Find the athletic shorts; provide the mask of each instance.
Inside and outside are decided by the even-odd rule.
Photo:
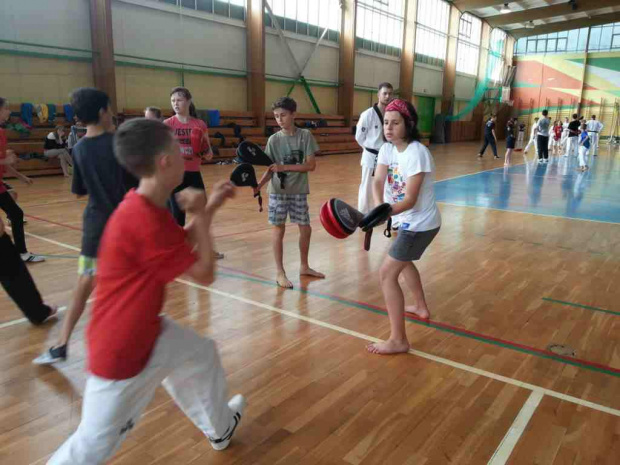
[[[390,257],[396,260],[405,262],[419,260],[426,249],[430,244],[438,233],[441,228],[436,228],[436,229],[420,232],[404,230],[399,231],[397,238],[391,247],[388,253]]]
[[[514,149],[515,147],[515,138],[513,137],[508,137],[506,140],[506,148],[509,149]]]
[[[97,259],[92,257],[88,257],[84,255],[80,255],[78,263],[78,275],[83,276],[95,276],[97,267]]]
[[[310,225],[309,208],[307,198],[308,194],[269,194],[268,219],[271,225],[282,225],[286,223],[287,215],[290,217],[290,222],[302,225]]]

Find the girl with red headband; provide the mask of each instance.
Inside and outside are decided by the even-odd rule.
[[[395,99],[387,106],[384,115],[384,136],[387,142],[380,149],[373,187],[374,199],[378,206],[383,202],[385,181],[389,184],[391,195],[391,216],[399,215],[401,224],[397,237],[384,260],[380,270],[380,280],[390,320],[391,334],[387,341],[367,345],[368,352],[379,354],[391,354],[409,351],[409,344],[405,329],[404,313],[410,313],[424,320],[430,317],[419,272],[413,262],[420,259],[423,253],[438,233],[441,225],[441,215],[436,205],[434,190],[435,166],[433,158],[428,149],[420,143],[420,135],[417,127],[418,116],[412,104],[403,100]],[[413,294],[413,305],[406,306],[403,291],[398,281],[401,274]]]

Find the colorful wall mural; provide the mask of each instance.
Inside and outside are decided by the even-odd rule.
[[[613,123],[618,117],[617,107],[620,102],[620,52],[589,53],[587,57],[587,65],[584,73],[584,52],[563,54],[540,54],[520,56],[515,58],[517,69],[511,97],[514,102],[514,111],[519,119],[529,124],[543,109],[548,108],[551,119],[563,119],[576,111],[581,98],[581,114],[589,118],[594,113],[605,125],[602,137],[609,136]]]

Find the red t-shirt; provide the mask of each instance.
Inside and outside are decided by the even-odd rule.
[[[203,141],[201,152],[207,152],[210,148],[210,144],[208,136],[208,129],[205,122],[196,118],[190,118],[189,123],[183,123],[179,121],[176,115],[163,121],[164,123],[173,129],[175,136],[181,147],[181,153],[185,161],[185,171],[191,171],[193,172],[200,171],[201,159],[198,153],[194,153],[191,142],[191,137],[192,129],[197,128],[201,130],[205,133],[205,137]]]
[[[0,128],[0,160],[4,160],[6,158],[7,142],[6,131],[2,128]],[[0,164],[0,194],[1,194],[7,191],[6,187],[4,186],[3,179],[4,174],[5,170],[5,165]]]
[[[556,141],[561,139],[563,128],[562,126],[555,126],[553,129],[554,133],[554,137]]]
[[[119,380],[133,377],[140,373],[146,365],[160,333],[161,325],[160,313],[164,305],[166,285],[193,265],[198,260],[187,240],[187,234],[174,220],[168,210],[156,206],[132,189],[109,219],[98,252],[97,282],[94,306],[87,332],[88,350],[88,365],[91,373],[102,378]]]

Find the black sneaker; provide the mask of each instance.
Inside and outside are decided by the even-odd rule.
[[[38,357],[33,360],[33,363],[37,365],[50,365],[59,362],[65,361],[67,357],[67,345],[61,345],[63,346],[52,347]]]
[[[247,403],[244,397],[238,394],[233,397],[228,403],[229,408],[233,411],[233,424],[222,437],[218,439],[208,437],[211,445],[215,450],[225,450],[229,445],[233,435],[241,419],[242,415]]]

